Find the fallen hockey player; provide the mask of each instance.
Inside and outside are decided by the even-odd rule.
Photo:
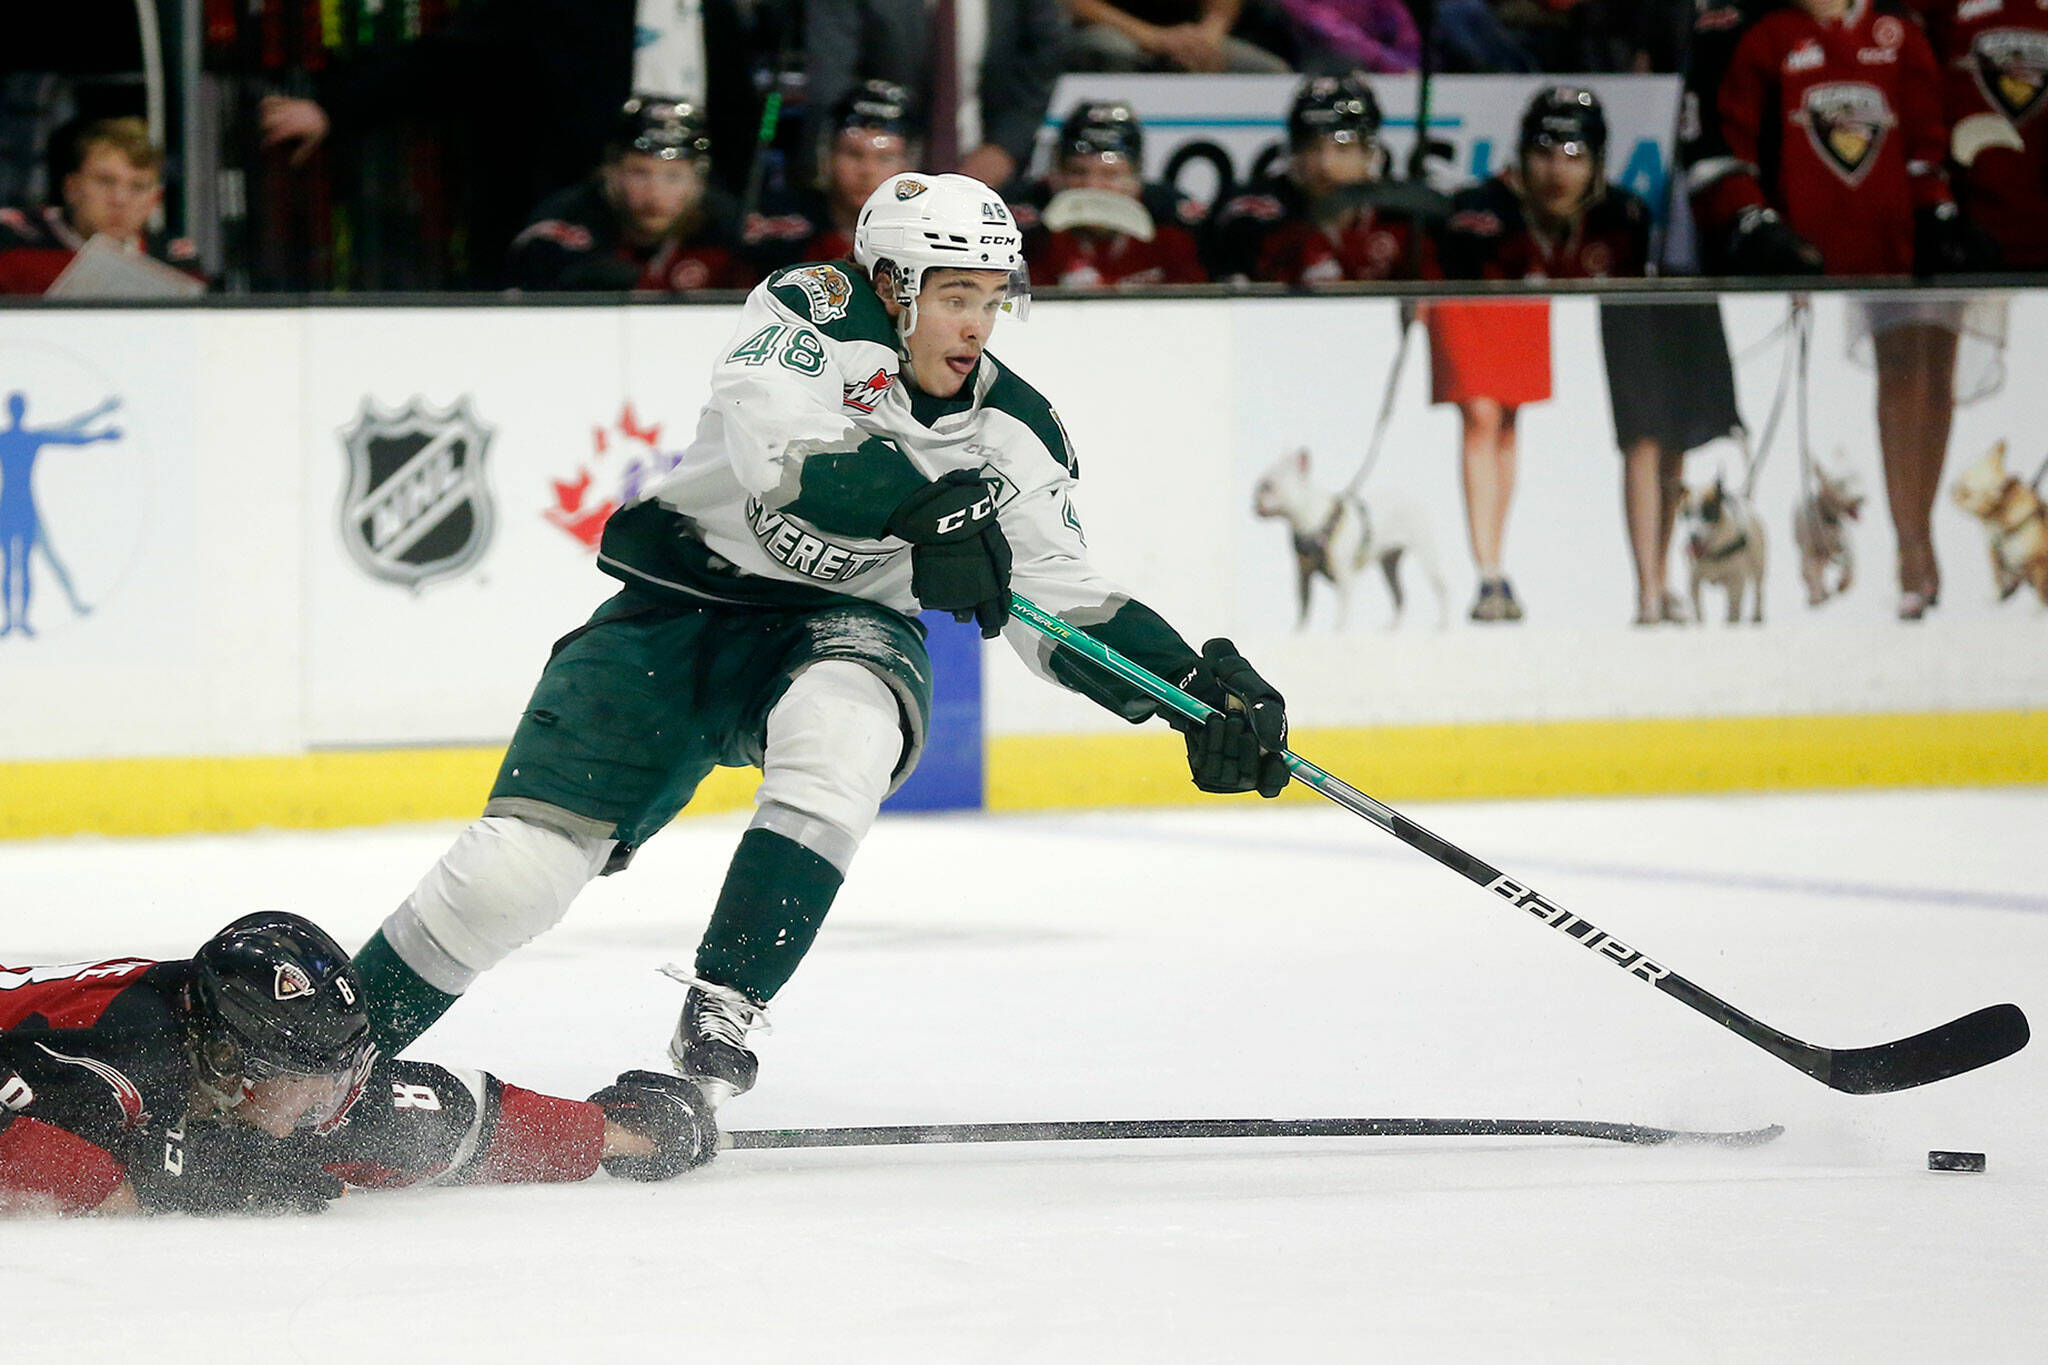
[[[539,1094],[483,1074],[379,1057],[372,1041],[362,985],[343,951],[319,927],[296,915],[268,912],[239,918],[184,961],[135,958],[0,970],[0,1213],[274,1213],[319,1211],[350,1187],[582,1180],[603,1166],[612,1176],[664,1180],[711,1159],[719,1143],[710,1107],[694,1084],[675,1076],[630,1070],[585,1102]]]

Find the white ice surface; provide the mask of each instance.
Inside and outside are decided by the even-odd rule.
[[[202,1361],[1221,1361],[2035,1361],[2048,1359],[2048,1045],[1915,1093],[1861,1098],[1832,1093],[1352,817],[1331,809],[1238,807],[1189,812],[884,820],[762,1043],[763,1084],[723,1112],[732,1127],[1103,1117],[1375,1115],[1584,1117],[1692,1127],[1788,1126],[1773,1147],[1710,1151],[1471,1139],[1176,1142],[732,1153],[683,1180],[352,1195],[319,1219],[22,1221],[0,1226],[0,1358]],[[2048,1019],[2048,896],[2039,874],[2048,791],[1437,805],[1411,814],[1743,1009],[1819,1044],[1874,1044],[2005,999]],[[311,913],[351,945],[368,933],[455,833],[442,826],[359,832],[0,845],[7,963],[184,953],[227,918],[263,906]],[[416,1052],[581,1096],[627,1066],[658,1066],[680,995],[653,967],[690,957],[739,825],[682,821],[578,903],[567,922],[487,976]],[[1985,1176],[1928,1173],[1930,1147],[1987,1151]]]

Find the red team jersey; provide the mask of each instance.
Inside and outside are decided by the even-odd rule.
[[[1033,285],[1077,287],[1201,283],[1208,279],[1199,261],[1195,240],[1178,226],[1157,222],[1152,241],[1117,233],[1086,229],[1072,229],[1056,232],[1040,227],[1027,234],[1025,252]]]
[[[1914,265],[1914,210],[1950,201],[1941,167],[1948,148],[1933,52],[1911,13],[1880,0],[1856,0],[1841,21],[1822,23],[1794,5],[1773,9],[1748,24],[1715,88],[1698,91],[1698,118],[1716,120],[1726,155],[1693,166],[1695,212],[1709,233],[1725,233],[1745,206],[1769,204],[1783,215],[1789,227],[1820,250],[1827,274],[1908,274]],[[1723,4],[1702,10],[1702,28],[1717,14],[1742,18],[1737,7]]]
[[[1305,197],[1291,180],[1282,180],[1229,200],[1218,210],[1212,226],[1215,258],[1211,272],[1218,281],[1270,281],[1302,286],[1341,282],[1440,277],[1434,242],[1405,215],[1362,208],[1349,213],[1342,223],[1324,227],[1309,216]]]
[[[1497,280],[1586,279],[1641,276],[1646,273],[1651,219],[1646,204],[1632,192],[1610,183],[1564,234],[1554,237],[1534,231],[1509,173],[1505,172],[1454,196],[1441,250],[1442,269],[1447,277]]]
[[[38,209],[0,208],[0,294],[39,295],[46,292],[86,243],[61,209],[53,206]],[[203,279],[196,271],[197,250],[188,238],[166,239],[151,233],[142,244],[148,255]]]
[[[2024,150],[1987,146],[1961,174],[1955,191],[1966,212],[1998,241],[2008,266],[2032,269],[2048,267],[2048,0],[1912,0],[1924,20],[1941,71],[1943,112],[1951,128],[1972,116],[1989,115],[2004,120],[2024,142]]]

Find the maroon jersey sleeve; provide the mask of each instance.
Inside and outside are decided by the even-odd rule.
[[[1918,208],[1953,202],[1944,169],[1948,148],[1949,124],[1942,110],[1941,75],[1928,39],[1918,26],[1908,23],[1899,50],[1900,79],[1898,87],[1899,111],[1914,205]]]
[[[1703,116],[1714,118],[1725,156],[1714,163],[1703,163],[1695,169],[1694,213],[1703,228],[1718,233],[1729,229],[1742,209],[1768,202],[1761,180],[1767,120],[1778,111],[1777,70],[1780,58],[1767,25],[1752,26],[1738,42],[1716,89],[1704,94],[1712,103],[1702,110]],[[1774,140],[1779,131],[1774,125],[1769,131]]]
[[[0,1213],[52,1212],[74,1214],[94,1210],[115,1192],[125,1178],[125,1165],[107,1150],[58,1126],[0,1110]]]
[[[393,1188],[422,1183],[456,1184],[573,1181],[588,1178],[598,1167],[603,1140],[604,1117],[596,1105],[525,1090],[485,1073],[459,1071],[420,1062],[399,1060],[380,1063],[346,1124],[324,1138],[323,1165],[350,1184],[368,1188]]]

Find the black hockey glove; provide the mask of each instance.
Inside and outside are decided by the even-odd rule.
[[[1289,771],[1280,752],[1287,746],[1287,724],[1282,695],[1254,671],[1229,640],[1208,640],[1192,672],[1180,683],[1182,689],[1223,713],[1200,725],[1181,716],[1173,719],[1185,738],[1193,781],[1201,791],[1226,794],[1256,790],[1267,799],[1278,796],[1289,784]]]
[[[1741,210],[1727,249],[1727,267],[1730,274],[1749,276],[1816,275],[1823,273],[1823,262],[1819,250],[1788,227],[1774,209],[1754,205]]]
[[[607,1121],[652,1141],[655,1151],[647,1157],[610,1156],[603,1159],[604,1170],[615,1177],[644,1181],[664,1180],[709,1162],[718,1152],[719,1133],[711,1104],[693,1082],[671,1074],[631,1069],[589,1099],[602,1110]]]
[[[917,490],[890,514],[885,529],[912,545],[912,591],[924,608],[951,612],[958,621],[978,620],[983,638],[996,637],[1010,616],[1009,591],[1012,553],[997,518],[994,493],[978,475],[969,471],[953,471]]]
[[[281,1141],[247,1124],[231,1120],[188,1120],[182,1130],[169,1130],[143,1159],[129,1163],[128,1173],[142,1207],[149,1212],[179,1212],[193,1214],[260,1214],[317,1213],[345,1192],[345,1184],[320,1166],[321,1145],[302,1134]]]
[[[1940,274],[1994,271],[2002,264],[2002,253],[1997,242],[1951,203],[1922,207],[1915,212],[1915,275],[1926,277]]]

